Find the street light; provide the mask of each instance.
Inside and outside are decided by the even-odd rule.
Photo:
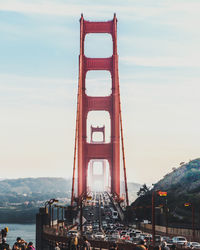
[[[152,194],[152,235],[153,247],[155,247],[155,194],[159,195],[160,196],[165,196],[165,197],[167,196],[167,192],[159,190],[155,191],[153,191]],[[168,227],[169,226],[166,226],[166,230]]]
[[[192,209],[192,232],[193,242],[195,239],[195,212],[194,205],[191,203],[184,203],[184,206],[187,207],[191,207]]]
[[[60,205],[56,205],[56,204],[53,206],[57,208],[57,230],[59,226],[59,222],[58,224],[60,216],[59,210],[61,207],[62,211],[61,217],[62,219],[62,224],[64,220],[64,209],[65,207]]]
[[[53,203],[58,202],[59,202],[58,199],[52,198],[54,199],[50,199],[50,200],[45,202],[45,211],[47,211],[47,206],[49,206],[49,227],[51,227],[51,216],[53,221],[53,213],[52,212],[54,211],[51,211],[51,207]]]

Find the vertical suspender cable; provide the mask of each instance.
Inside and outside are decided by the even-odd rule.
[[[118,64],[117,47],[117,42],[115,38],[115,54],[117,57],[117,67],[116,65],[117,73],[117,84],[119,99],[119,117],[120,121],[121,137],[122,150],[123,160],[124,177],[125,182],[125,186],[126,200],[127,206],[129,205],[128,192],[127,182],[126,169],[125,157],[124,142],[123,134],[122,119],[121,109],[120,94],[119,82],[118,71]],[[116,31],[117,33],[117,23],[116,14],[114,14],[114,24],[115,36],[117,36]]]
[[[77,105],[76,122],[75,140],[74,150],[74,154],[73,171],[72,184],[71,201],[71,205],[73,205],[74,199],[74,195],[75,177],[76,163],[77,149],[77,145],[78,135],[79,125],[80,107],[80,102],[81,84],[81,79],[80,68],[79,69],[79,75],[78,88],[77,101]],[[83,39],[82,35],[83,25],[83,14],[81,14],[81,18],[80,21],[81,25],[80,32],[80,52],[79,63],[79,67],[80,67],[80,63],[82,52],[82,43]]]
[[[76,163],[77,147],[77,141],[78,135],[79,119],[79,99],[80,87],[78,87],[77,103],[77,107],[76,122],[75,140],[74,150],[74,154],[73,169],[72,185],[71,200],[71,206],[73,205],[74,199],[74,194],[75,178]]]
[[[121,136],[122,150],[123,160],[124,176],[125,181],[125,185],[126,199],[127,206],[129,206],[128,192],[127,181],[126,169],[125,154],[124,143],[123,132],[122,119],[121,110],[121,106],[120,97],[119,100],[119,105],[120,109],[119,107],[120,115],[120,120]]]

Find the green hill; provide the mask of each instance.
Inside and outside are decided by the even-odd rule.
[[[8,179],[0,181],[0,194],[7,193],[30,194],[33,193],[41,193],[45,194],[48,193],[67,192],[72,189],[71,188],[71,180],[69,180],[62,178],[51,178],[44,177],[40,178],[28,178],[12,179]]]
[[[35,223],[35,215],[38,211],[38,208],[44,205],[45,201],[46,201],[52,198],[57,198],[64,205],[69,204],[71,196],[71,180],[62,178],[49,178],[45,177],[41,178],[30,178],[10,179],[0,180],[0,223]],[[134,200],[136,198],[136,194],[140,187],[139,184],[132,183],[128,183],[130,200]]]
[[[191,226],[191,217],[192,219],[191,210],[192,212],[191,206],[187,207],[184,206],[184,203],[191,203],[194,207],[196,211],[200,211],[200,206],[199,202],[200,196],[200,158],[191,161],[187,163],[182,163],[178,168],[174,168],[172,172],[165,175],[162,179],[157,182],[151,190],[147,190],[138,197],[132,204],[133,207],[144,207],[143,211],[138,209],[137,208],[136,215],[140,220],[147,219],[151,220],[151,206],[152,192],[155,191],[155,197],[157,207],[164,205],[164,207],[168,207],[169,211],[168,215],[169,217],[169,223],[187,224]],[[167,191],[167,197],[158,197],[156,190]],[[199,220],[199,216],[196,212],[195,218],[196,221]],[[146,208],[146,212],[144,212],[145,206]]]

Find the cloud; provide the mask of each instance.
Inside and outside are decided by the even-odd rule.
[[[85,13],[89,14],[94,17],[107,17],[108,13],[112,13],[117,12],[126,14],[125,18],[141,19],[150,17],[160,15],[164,12],[171,10],[173,6],[169,6],[168,2],[164,4],[150,4],[146,5],[145,2],[147,1],[143,1],[139,4],[135,1],[128,2],[122,5],[120,1],[114,1],[115,5],[109,4],[103,2],[100,4],[93,4],[89,1],[84,1],[84,5],[79,1],[74,2],[72,1],[65,2],[53,1],[30,1],[28,2],[24,0],[11,0],[9,1],[5,0],[1,0],[0,10],[7,11],[11,11],[24,13],[45,14],[50,15],[71,16],[73,17],[81,13]],[[146,6],[144,9],[144,5]]]
[[[148,67],[200,67],[200,61],[196,59],[198,58],[180,57],[164,57],[166,56],[160,57],[145,57],[128,56],[124,57],[121,57],[120,60],[126,64],[128,64],[141,66]]]
[[[62,3],[51,1],[29,1],[29,2],[21,0],[17,1],[12,0],[10,1],[5,1],[1,2],[0,9],[0,10],[7,11],[11,11],[23,13],[42,14],[52,15],[69,16],[73,16],[79,15],[80,17],[81,12],[85,10],[86,11],[90,13],[95,11],[95,14],[97,14],[97,16],[103,15],[103,13],[99,10],[106,10],[104,6],[99,5],[97,6],[78,4],[66,3]]]
[[[71,105],[75,105],[76,99],[76,88],[72,79],[56,78],[23,76],[17,75],[8,75],[0,74],[1,83],[0,86],[1,99],[0,103],[4,106],[6,105],[10,106],[17,105],[27,105],[31,106],[35,105],[66,106],[66,105],[72,109]]]

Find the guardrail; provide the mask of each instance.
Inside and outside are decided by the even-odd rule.
[[[61,249],[69,249],[68,248],[70,244],[70,239],[72,238],[57,235],[49,234],[48,234],[44,232],[43,235],[43,239],[49,247],[54,247],[56,243],[59,243]],[[113,242],[110,242],[98,240],[89,240],[90,243],[92,248],[105,249],[109,249],[113,244]],[[118,243],[116,243],[118,250],[132,250],[136,248],[136,244],[132,243],[122,242]],[[83,246],[83,240],[80,238],[78,241],[78,246],[81,247]]]
[[[187,240],[192,241],[200,241],[200,230],[195,230],[195,236],[193,240],[193,233],[192,229],[180,228],[170,227],[166,228],[165,226],[160,226],[156,225],[155,228],[157,234],[164,235],[168,235],[169,237],[182,236],[187,238]],[[151,233],[152,231],[152,226],[153,225],[149,224],[140,223],[140,229],[147,232]]]
[[[114,201],[113,197],[109,195],[111,194],[107,193],[110,199],[113,204],[113,205],[117,211],[122,222],[124,219],[124,214],[121,208],[118,203]]]

